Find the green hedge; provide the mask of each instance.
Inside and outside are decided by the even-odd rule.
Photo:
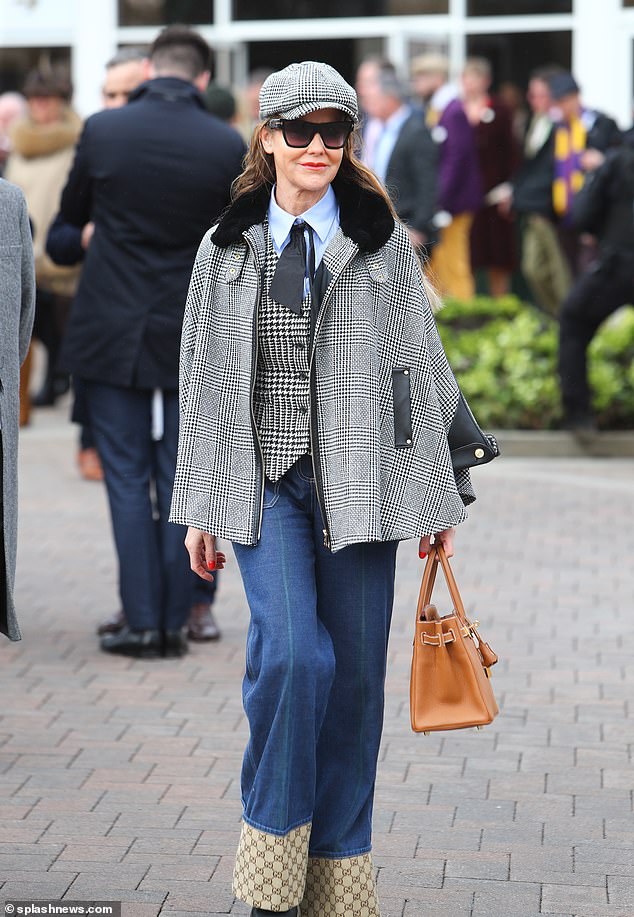
[[[561,426],[561,410],[557,371],[557,326],[554,321],[513,296],[497,300],[478,296],[471,303],[449,301],[437,315],[439,330],[451,364],[465,394],[482,426],[486,428],[527,429],[552,429]],[[589,349],[590,382],[594,393],[593,405],[599,425],[605,429],[634,428],[634,309],[624,309],[611,318],[596,335]]]

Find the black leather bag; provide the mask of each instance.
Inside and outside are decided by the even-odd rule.
[[[456,412],[448,436],[449,447],[453,466],[455,471],[488,463],[501,453],[496,439],[490,434],[484,433],[479,426],[464,397],[461,392]]]

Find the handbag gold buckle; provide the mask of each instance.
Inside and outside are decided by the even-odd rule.
[[[421,634],[421,642],[425,645],[430,645],[438,647],[455,641],[456,639],[454,630],[450,628],[442,634],[431,635],[424,633]]]

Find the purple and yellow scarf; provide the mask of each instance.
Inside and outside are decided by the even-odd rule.
[[[552,186],[553,206],[556,215],[565,223],[569,221],[574,198],[583,185],[584,175],[581,165],[581,157],[586,147],[587,130],[581,118],[575,118],[571,122],[559,124],[555,132],[555,150],[554,155],[555,161],[553,187]]]

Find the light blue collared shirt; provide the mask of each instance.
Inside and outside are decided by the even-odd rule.
[[[384,184],[390,159],[403,125],[411,114],[411,108],[407,105],[403,105],[386,121],[374,149],[374,158],[373,167],[376,174]]]
[[[315,270],[319,265],[327,246],[338,230],[340,222],[339,206],[331,185],[327,188],[326,193],[315,205],[297,217],[288,213],[279,206],[275,199],[275,185],[271,194],[268,212],[269,229],[274,248],[278,257],[289,242],[291,229],[296,222],[303,221],[310,225],[313,230],[313,235],[315,250]],[[305,295],[308,291],[308,277],[305,277]],[[305,236],[308,250],[309,234],[305,230]]]

